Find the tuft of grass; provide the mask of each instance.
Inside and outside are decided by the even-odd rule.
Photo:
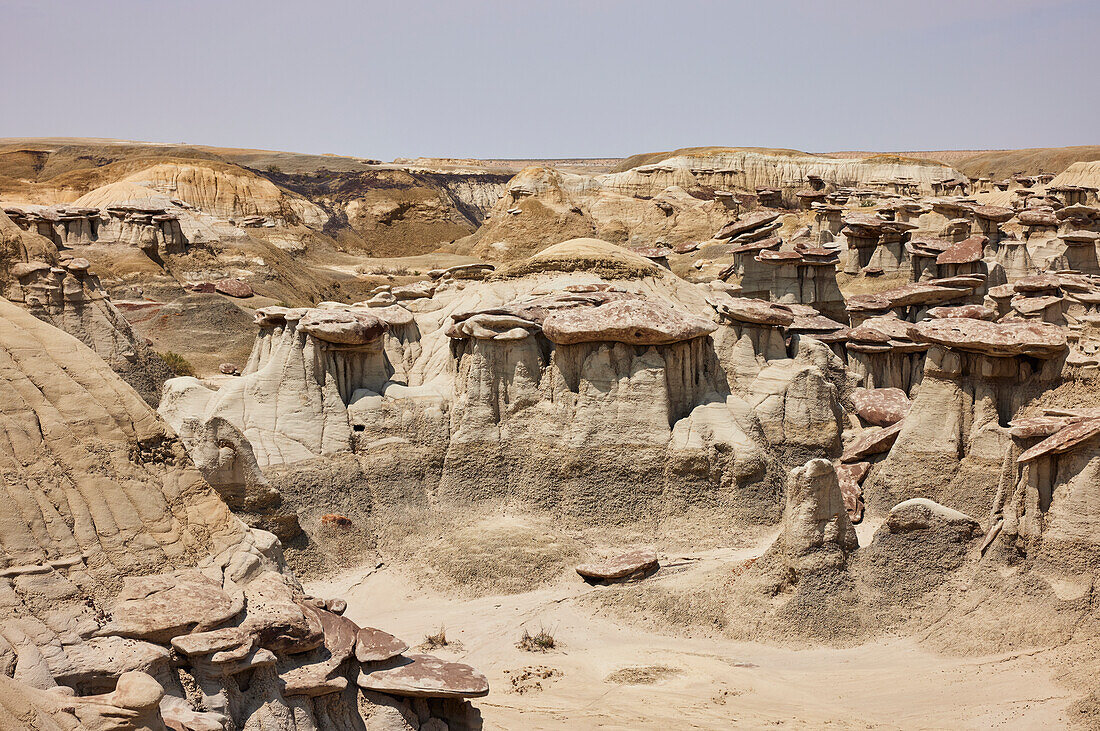
[[[555,648],[556,644],[554,636],[544,628],[540,627],[539,631],[533,635],[525,628],[520,639],[516,644],[517,648],[530,652],[545,652]]]
[[[177,353],[170,351],[166,351],[157,354],[168,365],[177,376],[194,376],[195,372],[193,367],[185,357]]]
[[[441,625],[438,631],[434,634],[425,635],[422,646],[428,649],[433,649],[441,647],[445,647],[450,644],[447,638],[445,626]]]

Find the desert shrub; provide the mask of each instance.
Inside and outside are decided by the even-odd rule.
[[[556,644],[554,636],[544,628],[540,628],[536,634],[532,635],[529,630],[525,628],[520,639],[516,644],[519,649],[531,652],[544,652],[555,648]]]
[[[194,376],[195,374],[193,367],[185,357],[177,353],[170,351],[166,351],[157,354],[168,365],[177,376]]]
[[[441,625],[437,633],[425,635],[422,647],[429,649],[433,649],[447,646],[450,644],[447,638],[445,626]]]

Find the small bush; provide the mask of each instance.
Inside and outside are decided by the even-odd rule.
[[[448,640],[446,636],[446,631],[445,627],[441,625],[438,631],[434,634],[425,635],[423,646],[429,649],[448,646],[449,644]]]
[[[272,163],[265,167],[265,171],[269,173],[276,174],[281,173],[281,169],[276,164]]]
[[[540,628],[538,632],[533,635],[525,628],[523,634],[516,646],[520,649],[530,652],[545,652],[555,648],[556,644],[554,636],[544,628]]]
[[[171,351],[167,351],[158,354],[161,359],[168,365],[177,376],[194,376],[195,374],[193,367],[186,358],[179,354]]]
[[[385,276],[389,277],[410,276],[415,273],[409,267],[402,265],[394,266],[368,266],[360,269],[360,273],[366,275]]]

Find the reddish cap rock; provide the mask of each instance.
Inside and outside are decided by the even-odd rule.
[[[714,238],[719,239],[732,238],[744,233],[751,231],[774,222],[779,216],[780,212],[755,212],[727,224],[714,235]]]
[[[846,463],[856,462],[872,456],[886,452],[892,447],[905,421],[900,421],[886,428],[873,427],[866,430],[851,443],[841,456],[840,461]]]
[[[841,493],[848,516],[853,523],[859,523],[862,519],[864,511],[864,503],[861,485],[871,465],[867,462],[858,462],[853,464],[834,463]]]
[[[356,682],[362,689],[403,697],[454,698],[482,697],[488,694],[489,686],[486,677],[468,665],[445,661],[430,655],[413,654],[395,659],[404,663],[394,667],[361,672]]]
[[[1100,434],[1100,418],[1090,418],[1073,423],[1040,442],[1024,452],[1017,459],[1017,463],[1025,463],[1046,455],[1064,453]]]
[[[917,341],[937,344],[953,349],[984,354],[996,357],[1010,357],[1024,355],[1045,359],[1057,357],[1067,350],[1066,332],[1062,328],[1051,324],[1035,322],[988,322],[980,320],[959,318],[926,320],[911,326],[909,331],[911,338]]]
[[[782,305],[772,303],[757,299],[737,297],[716,297],[710,301],[722,318],[737,322],[785,327],[793,323],[794,315],[790,309]]]
[[[676,310],[662,303],[638,299],[613,300],[599,307],[585,307],[555,311],[543,320],[543,332],[550,341],[558,345],[565,345],[588,342],[620,342],[637,345],[662,345],[685,341],[708,335],[718,327],[710,320]]]
[[[362,627],[357,633],[355,649],[355,656],[361,662],[384,662],[400,655],[408,649],[407,644],[398,638],[379,629],[368,627]]]
[[[229,296],[237,298],[246,298],[254,295],[254,290],[250,285],[238,279],[224,279],[213,284],[216,292]]]
[[[930,318],[937,319],[968,318],[989,321],[994,321],[997,317],[997,313],[989,308],[979,305],[962,305],[960,306],[943,306],[930,309],[927,314]]]
[[[981,259],[984,252],[984,247],[988,240],[987,236],[975,235],[955,244],[949,249],[938,255],[936,262],[938,265],[971,263]]]
[[[856,413],[864,420],[874,425],[885,427],[895,424],[906,416],[911,407],[911,402],[905,392],[897,388],[888,388],[868,389],[860,388],[852,392],[851,399]]]

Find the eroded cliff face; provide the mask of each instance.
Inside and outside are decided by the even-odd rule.
[[[447,721],[456,729],[478,721],[461,698],[487,693],[484,678],[467,666],[402,654],[408,646],[376,629],[365,632],[341,615],[344,603],[310,598],[284,567],[280,545],[273,534],[245,527],[208,485],[173,434],[154,412],[87,347],[5,300],[0,300],[0,426],[6,437],[0,445],[0,480],[10,506],[0,523],[0,726],[21,727],[122,731],[126,729],[362,729],[369,718],[411,729],[402,719]]]
[[[326,171],[322,174],[264,173],[285,187],[306,196],[327,211],[331,218],[324,228],[348,249],[379,257],[416,255],[429,252],[472,233],[503,194],[510,175],[474,169],[441,170],[415,167],[378,166],[362,172]]]
[[[3,292],[9,301],[17,303],[35,316],[76,337],[102,358],[152,405],[158,404],[162,384],[174,374],[133,329],[120,311],[111,303],[87,259],[72,256],[70,251],[59,252],[53,242],[35,233],[22,230],[0,211],[0,235],[10,242],[12,257],[7,261],[0,260],[0,281],[8,280]]]
[[[799,193],[813,184],[829,190],[902,180],[914,191],[930,195],[934,184],[966,179],[949,167],[930,162],[888,157],[840,160],[792,152],[710,148],[675,152],[618,172],[595,175],[572,174],[542,167],[527,167],[508,183],[506,194],[493,208],[487,222],[470,239],[457,243],[458,249],[493,261],[525,257],[568,236],[592,236],[630,247],[674,246],[708,239],[747,205],[784,205],[795,209]]]
[[[453,502],[514,501],[580,520],[639,520],[667,510],[716,509],[763,520],[781,510],[775,486],[780,463],[791,455],[830,454],[839,448],[839,397],[831,369],[842,367],[829,348],[813,340],[794,338],[788,346],[779,331],[753,338],[744,323],[719,318],[705,293],[640,257],[592,239],[560,245],[571,257],[601,258],[639,273],[625,279],[550,268],[538,274],[471,280],[446,274],[430,295],[393,304],[392,298],[351,306],[332,303],[310,310],[264,309],[259,314],[260,336],[245,375],[215,393],[187,378],[170,382],[161,411],[175,427],[190,419],[223,418],[238,427],[252,445],[261,468],[351,450],[365,463],[386,463],[400,500]],[[547,263],[557,258],[556,246],[543,254]]]
[[[159,194],[182,201],[201,211],[225,219],[242,219],[252,216],[267,217],[283,225],[303,224],[313,228],[322,228],[329,218],[322,210],[304,199],[281,190],[267,179],[242,169],[216,163],[193,163],[172,162],[153,165],[89,192],[78,198],[73,205],[99,207],[120,202],[127,196],[144,189],[146,196]]]

